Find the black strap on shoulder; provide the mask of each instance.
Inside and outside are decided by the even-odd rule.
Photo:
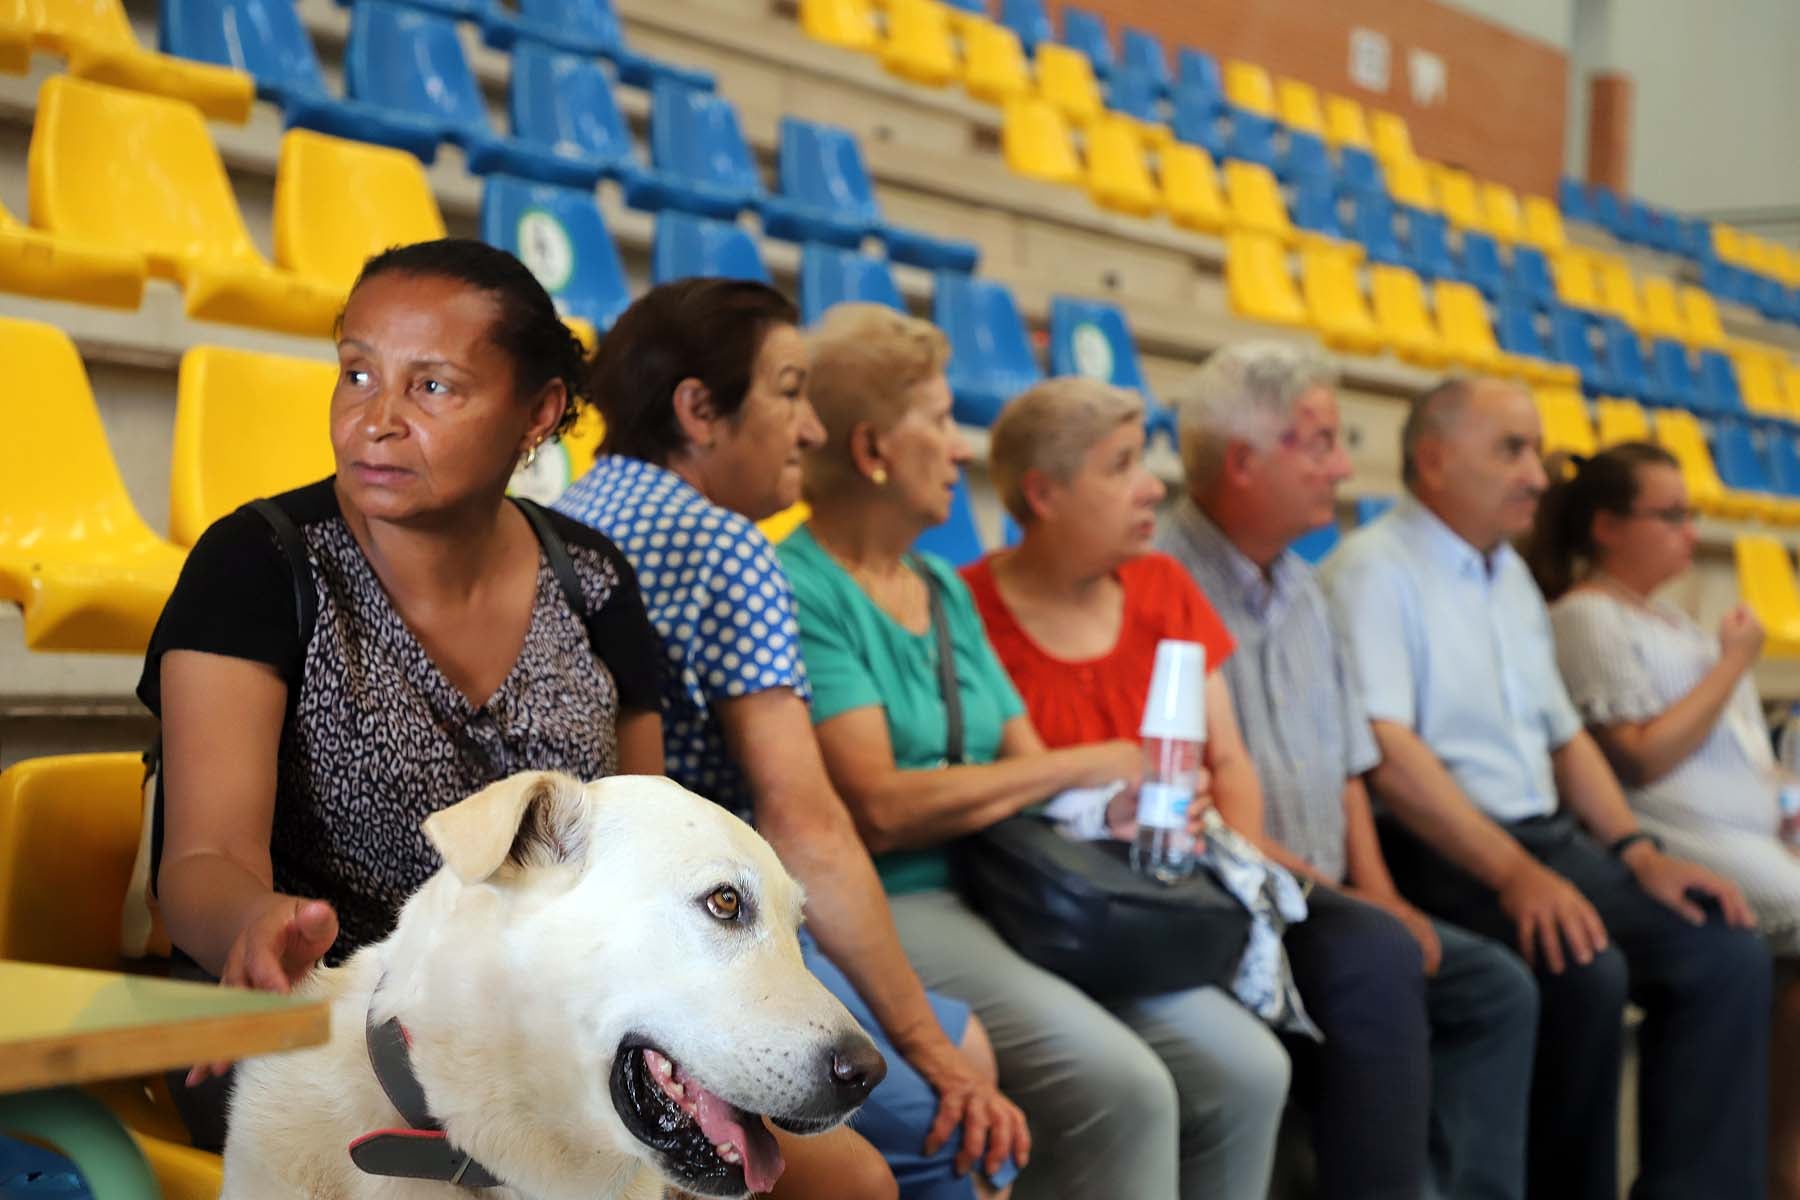
[[[956,676],[952,638],[940,588],[928,567],[915,556],[908,556],[909,565],[922,577],[927,589],[931,624],[936,646],[939,684],[945,710],[946,728],[945,762],[949,765],[963,764],[964,734],[960,689]]]
[[[568,605],[586,626],[588,622],[588,605],[566,544],[549,519],[545,509],[534,501],[520,497],[512,497],[513,501],[527,519],[555,575]]]
[[[269,525],[289,564],[302,654],[310,643],[317,619],[317,599],[310,562],[300,529],[288,514],[270,499],[260,498],[249,502],[245,507],[254,512]]]

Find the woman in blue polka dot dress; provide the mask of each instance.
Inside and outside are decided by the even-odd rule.
[[[755,824],[809,893],[802,943],[810,969],[849,1007],[884,1050],[891,1070],[852,1125],[881,1153],[880,1183],[860,1188],[844,1173],[854,1149],[828,1163],[802,1161],[815,1150],[797,1146],[780,1195],[834,1197],[897,1194],[910,1200],[965,1200],[1005,1195],[1031,1148],[1023,1114],[996,1087],[997,1070],[985,1031],[962,1002],[926,993],[903,954],[880,882],[848,811],[829,783],[812,730],[791,591],[770,543],[753,523],[791,506],[799,496],[801,455],[824,437],[805,393],[808,358],[791,303],[772,288],[744,281],[688,278],[654,289],[631,306],[600,343],[590,384],[607,426],[600,460],[559,501],[556,509],[605,533],[628,556],[667,656],[662,704],[666,769],[671,777]]]

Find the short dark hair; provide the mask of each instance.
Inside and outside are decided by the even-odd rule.
[[[1402,482],[1409,487],[1417,481],[1416,452],[1419,442],[1429,434],[1441,434],[1458,418],[1474,390],[1474,379],[1460,376],[1451,376],[1434,385],[1411,402],[1403,425],[1401,438]]]
[[[511,253],[474,239],[447,238],[390,248],[365,262],[351,292],[379,275],[398,275],[450,279],[491,295],[499,311],[489,337],[512,360],[516,393],[521,397],[535,397],[551,381],[561,379],[568,395],[566,409],[554,435],[565,433],[573,425],[587,396],[587,351],[559,314],[549,294],[525,265]]]
[[[605,418],[603,451],[661,464],[686,444],[672,403],[675,389],[683,379],[696,378],[708,389],[713,409],[724,416],[739,411],[751,386],[755,360],[771,327],[797,324],[798,312],[784,294],[762,283],[710,277],[681,279],[654,288],[631,304],[601,340],[592,362],[587,391]]]

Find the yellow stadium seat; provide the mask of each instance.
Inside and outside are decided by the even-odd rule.
[[[390,247],[445,237],[447,231],[430,182],[419,160],[405,151],[340,139],[305,130],[292,130],[282,137],[274,197],[274,233],[278,265],[341,295],[347,293],[366,259]]]
[[[1506,370],[1507,358],[1501,352],[1488,316],[1485,299],[1474,286],[1466,283],[1441,280],[1434,284],[1433,295],[1438,327],[1442,334],[1445,350],[1454,362],[1480,372],[1500,372]]]
[[[1264,116],[1273,117],[1277,116],[1273,81],[1268,71],[1261,66],[1237,60],[1228,60],[1225,65],[1223,83],[1226,100],[1232,105]]]
[[[1681,314],[1675,286],[1671,280],[1662,276],[1646,276],[1641,282],[1642,316],[1642,331],[1650,337],[1686,340],[1687,330]]]
[[[1326,139],[1335,146],[1350,146],[1367,149],[1373,145],[1363,107],[1355,100],[1338,95],[1329,94],[1324,97],[1324,125]]]
[[[1551,259],[1554,286],[1558,301],[1567,306],[1593,310],[1600,306],[1600,296],[1593,269],[1588,256],[1583,252],[1571,247]]]
[[[810,507],[802,500],[780,512],[757,523],[758,527],[771,542],[777,544],[783,541],[810,518],[811,512]]]
[[[1716,306],[1710,293],[1697,286],[1683,286],[1679,292],[1681,308],[1690,344],[1702,348],[1723,348],[1727,341]]]
[[[34,223],[52,233],[144,254],[151,275],[178,280],[184,288],[186,312],[193,317],[322,336],[330,332],[343,292],[271,267],[251,242],[225,170],[198,110],[184,103],[56,76],[43,83],[29,154],[30,203]],[[130,154],[119,153],[121,130],[130,130]]]
[[[569,458],[571,481],[582,476],[594,465],[604,438],[604,421],[595,405],[589,404],[581,409],[573,425],[561,436],[560,440]]]
[[[1728,517],[1754,515],[1759,506],[1755,498],[1728,490],[1718,475],[1704,432],[1694,415],[1685,411],[1659,410],[1652,416],[1656,441],[1677,459],[1692,504],[1705,513]]]
[[[218,1200],[223,1185],[222,1158],[217,1155],[133,1130],[132,1135],[157,1181],[162,1200]]]
[[[1087,183],[1091,196],[1102,207],[1136,216],[1147,216],[1163,208],[1162,198],[1151,175],[1136,122],[1127,117],[1108,115],[1088,127],[1085,146]]]
[[[1357,275],[1359,256],[1352,247],[1309,243],[1300,252],[1301,286],[1309,322],[1329,347],[1359,354],[1377,353],[1383,340],[1362,292]]]
[[[1032,88],[1031,75],[1018,35],[1011,29],[992,21],[973,19],[963,29],[964,88],[972,98],[991,104],[1003,105],[1010,99],[1028,94]]]
[[[861,52],[871,52],[876,49],[878,37],[873,7],[869,0],[800,0],[800,14],[802,30],[808,37],[823,43]]]
[[[1524,239],[1524,228],[1518,195],[1510,187],[1493,181],[1483,181],[1479,186],[1484,227],[1491,235],[1505,242],[1516,242]]]
[[[1474,180],[1466,171],[1435,164],[1432,169],[1440,210],[1448,221],[1457,228],[1486,232],[1486,227],[1479,204]]]
[[[1209,154],[1200,147],[1178,142],[1164,148],[1159,156],[1159,174],[1164,200],[1172,221],[1179,226],[1210,234],[1222,233],[1230,220],[1215,165]]]
[[[1800,421],[1800,365],[1783,363],[1779,372],[1787,413],[1791,419]]]
[[[1599,290],[1599,305],[1602,310],[1617,316],[1635,329],[1642,329],[1644,317],[1635,282],[1628,262],[1621,257],[1610,255],[1596,256]]]
[[[1105,108],[1094,76],[1091,62],[1085,53],[1062,45],[1046,42],[1037,46],[1034,61],[1038,94],[1077,126],[1084,126],[1101,115]]]
[[[1246,318],[1288,326],[1301,327],[1307,324],[1307,310],[1288,271],[1285,246],[1279,239],[1263,233],[1240,230],[1228,235],[1226,271],[1228,294],[1233,311]]]
[[[1387,164],[1416,157],[1412,144],[1409,128],[1404,118],[1392,113],[1378,110],[1371,110],[1370,117],[1372,147],[1377,158]]]
[[[1741,534],[1734,538],[1734,556],[1742,598],[1766,630],[1766,650],[1775,656],[1790,657],[1800,654],[1800,584],[1796,580],[1793,561],[1784,546],[1774,536],[1759,534]]]
[[[1740,393],[1746,409],[1754,414],[1784,418],[1789,412],[1783,389],[1779,368],[1783,360],[1778,352],[1762,346],[1743,346],[1731,354],[1737,375]]]
[[[33,40],[67,58],[70,73],[86,80],[188,101],[212,118],[241,124],[248,120],[255,94],[254,78],[242,71],[153,52],[139,45],[120,0],[27,0],[38,9]]]
[[[1533,393],[1540,419],[1543,449],[1546,454],[1565,452],[1586,456],[1592,456],[1597,450],[1597,435],[1580,391],[1573,387],[1545,386],[1534,388]]]
[[[1318,93],[1312,85],[1289,78],[1282,78],[1276,82],[1276,95],[1280,118],[1290,129],[1295,129],[1323,136],[1326,130]]]
[[[181,360],[171,462],[170,536],[178,545],[191,546],[212,523],[252,499],[274,495],[327,477],[334,469],[329,427],[330,402],[338,371],[334,363],[202,345],[186,351]]]
[[[35,0],[0,0],[0,73],[25,74],[29,68],[32,43],[38,19]]]
[[[1026,177],[1064,184],[1076,184],[1082,181],[1082,169],[1074,149],[1068,124],[1061,112],[1049,102],[1033,95],[1009,100],[1003,110],[1002,145],[1004,160],[1013,171]]]
[[[1648,441],[1651,437],[1649,421],[1644,411],[1636,402],[1624,399],[1603,397],[1595,402],[1595,427],[1599,447],[1603,449],[1628,441]]]
[[[1375,319],[1384,343],[1405,360],[1425,367],[1439,367],[1450,361],[1443,340],[1428,311],[1423,284],[1419,276],[1407,268],[1384,264],[1375,264],[1370,267],[1370,289]]]
[[[879,45],[879,59],[886,70],[908,80],[930,86],[943,86],[958,76],[959,68],[949,18],[945,6],[936,0],[887,0],[886,32]]]
[[[1521,240],[1549,254],[1562,251],[1567,244],[1566,235],[1559,210],[1552,200],[1539,196],[1525,196],[1521,204],[1523,224]]]
[[[1296,232],[1290,221],[1284,198],[1274,174],[1262,165],[1243,161],[1233,160],[1226,163],[1224,169],[1225,193],[1230,221],[1234,228],[1273,236],[1290,243],[1296,239]]]
[[[1730,263],[1740,263],[1744,257],[1743,237],[1736,229],[1723,223],[1713,223],[1712,228],[1712,240],[1715,253],[1720,259]]]
[[[0,598],[23,607],[25,644],[32,649],[140,653],[180,570],[183,553],[148,529],[127,495],[105,435],[82,362],[67,335],[49,325],[0,318],[0,362],[6,363],[9,398],[6,436],[0,438]]]
[[[1426,164],[1414,158],[1389,160],[1383,167],[1389,193],[1394,202],[1433,213],[1439,208]]]
[[[0,292],[10,292],[134,310],[140,304],[148,267],[142,255],[97,244],[56,237],[17,222],[0,205]]]

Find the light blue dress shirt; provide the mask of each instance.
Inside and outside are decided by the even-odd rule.
[[[1560,679],[1546,606],[1525,564],[1508,544],[1485,556],[1409,495],[1387,514],[1349,536],[1323,566],[1322,577],[1341,636],[1350,653],[1352,676],[1371,720],[1389,720],[1411,728],[1445,765],[1469,799],[1497,821],[1510,822],[1551,814],[1558,805],[1550,755],[1581,731],[1581,722]]]

